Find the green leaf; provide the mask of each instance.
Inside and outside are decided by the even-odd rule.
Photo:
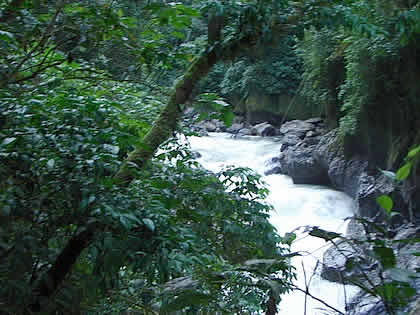
[[[186,36],[182,33],[177,31],[173,31],[175,32],[172,32],[172,35],[177,38],[180,39],[184,39],[185,37]]]
[[[117,146],[106,144],[103,145],[103,146],[105,150],[109,152],[114,154],[118,154],[119,150],[119,147]]]
[[[416,147],[412,149],[411,149],[407,155],[407,157],[411,159],[415,157],[416,155],[420,153],[420,146],[418,146]]]
[[[390,214],[393,207],[393,201],[389,196],[385,195],[382,195],[376,198],[376,202],[385,210],[388,215]]]
[[[396,174],[394,172],[385,170],[380,170],[382,174],[393,181],[395,180]]]
[[[11,207],[9,205],[5,205],[1,207],[1,209],[2,215],[7,216],[9,216],[11,212]]]
[[[9,42],[15,39],[13,34],[12,33],[0,30],[0,39],[4,41],[9,41]]]
[[[409,175],[411,170],[412,162],[408,162],[400,168],[398,170],[396,174],[396,179],[399,181],[405,180]]]
[[[142,220],[145,225],[150,231],[154,232],[155,230],[155,226],[154,222],[151,219],[145,218]]]
[[[231,126],[233,122],[234,116],[233,112],[229,110],[224,113],[223,113],[222,117],[223,121],[227,127],[229,127]]]
[[[391,268],[389,271],[389,276],[392,280],[400,282],[410,282],[412,279],[417,277],[417,274],[408,270],[403,269],[399,268]]]
[[[55,160],[54,159],[50,159],[47,163],[46,166],[47,164],[48,169],[53,169],[55,164]]]
[[[195,305],[205,305],[212,300],[212,296],[208,294],[205,294],[197,291],[189,290],[180,294],[173,300],[166,305],[162,306],[160,311],[162,312],[180,310],[188,306]]]
[[[389,247],[379,246],[375,246],[373,249],[379,261],[382,265],[384,269],[389,269],[394,267],[396,263],[396,260],[395,255],[393,249]]]
[[[337,233],[324,230],[317,227],[312,227],[311,231],[309,233],[310,236],[321,238],[327,241],[340,237],[341,237],[341,235]]]
[[[18,139],[14,137],[8,137],[10,138],[6,138],[2,141],[1,146],[6,146],[16,141]]]
[[[346,271],[352,271],[353,269],[356,265],[355,260],[352,258],[350,258],[346,260],[345,267]]]
[[[296,241],[297,235],[294,233],[288,232],[287,234],[286,232],[283,238],[283,242],[289,245],[291,245],[292,244],[295,239]]]

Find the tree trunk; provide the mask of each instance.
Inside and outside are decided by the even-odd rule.
[[[210,47],[199,56],[192,63],[184,75],[174,86],[167,104],[143,140],[143,144],[130,153],[114,177],[116,185],[128,185],[135,177],[135,172],[141,170],[145,164],[153,155],[159,146],[171,136],[176,129],[178,121],[182,113],[181,105],[185,103],[190,96],[193,89],[200,79],[204,77],[218,61],[234,59],[242,51],[256,45],[261,35],[257,31],[255,34],[243,36],[224,42],[218,41],[214,46]],[[33,299],[29,307],[30,313],[42,311],[42,300],[48,300],[56,291],[60,286],[65,277],[70,273],[73,266],[83,250],[89,246],[98,227],[89,227],[89,228],[72,237],[58,256],[55,262],[45,274],[33,290]],[[275,26],[275,33],[281,36],[286,35],[290,31],[289,24],[284,24]]]

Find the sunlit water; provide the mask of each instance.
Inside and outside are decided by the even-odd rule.
[[[306,185],[294,185],[291,179],[284,175],[270,175],[264,177],[264,181],[269,185],[270,193],[267,201],[275,207],[270,219],[281,235],[307,225],[318,226],[329,231],[344,232],[346,227],[343,219],[353,214],[354,202],[344,193],[320,186]],[[265,161],[279,153],[280,143],[273,138],[245,137],[234,140],[230,134],[218,133],[212,133],[207,137],[189,137],[192,149],[199,152],[201,156],[198,160],[204,167],[212,171],[218,171],[227,165],[232,165],[251,168],[260,174],[264,173]],[[311,276],[318,260],[322,260],[322,255],[326,248],[325,241],[298,233],[298,237],[292,247],[292,251],[301,251],[308,254],[293,258],[292,263],[297,268],[298,278],[296,285],[305,290],[305,284],[302,263],[303,263],[308,280]],[[315,275],[312,279],[309,292],[339,310],[344,311],[345,299],[352,295],[354,289],[348,288],[344,290],[343,286],[326,281]],[[278,314],[296,315],[305,314],[305,294],[296,291],[283,297]],[[327,314],[335,314],[330,309],[307,296],[306,309],[306,315]]]

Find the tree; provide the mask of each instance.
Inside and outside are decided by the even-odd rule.
[[[171,90],[167,103],[151,127],[150,119],[160,106],[141,108],[135,107],[137,97],[144,97],[133,85],[108,81],[116,78],[107,71],[93,66],[106,40],[133,35],[135,22],[125,15],[120,3],[92,2],[86,6],[76,2],[50,3],[15,1],[3,4],[4,15],[2,36],[1,103],[2,108],[1,155],[2,250],[1,255],[2,281],[7,283],[2,292],[2,311],[8,313],[54,312],[64,308],[68,313],[79,311],[80,305],[91,306],[99,296],[105,297],[117,287],[123,268],[147,281],[149,287],[185,275],[198,275],[201,267],[210,272],[206,291],[188,291],[183,295],[176,295],[173,303],[186,307],[179,300],[189,296],[190,307],[198,307],[194,298],[208,306],[210,300],[228,298],[221,288],[236,290],[248,287],[253,293],[255,303],[245,307],[259,307],[270,291],[274,298],[288,288],[287,281],[292,276],[283,249],[277,246],[280,240],[267,220],[267,207],[258,202],[266,192],[257,187],[259,180],[244,170],[224,171],[224,182],[220,183],[214,176],[186,167],[192,163],[188,158],[178,162],[175,168],[152,159],[156,149],[176,132],[177,122],[196,82],[205,75],[217,61],[234,58],[241,50],[254,45],[263,38],[259,24],[255,23],[255,32],[247,31],[230,34],[214,34],[212,45],[206,45]],[[196,11],[182,4],[156,3],[143,9],[166,28],[184,21],[187,25]],[[231,9],[239,15],[243,10],[250,19],[264,10],[260,3],[245,3]],[[191,192],[205,187],[211,190],[205,199],[187,199]],[[153,41],[151,46],[128,48],[132,52],[140,51],[141,55],[159,48]],[[206,224],[206,241],[202,244],[202,224]],[[249,258],[268,259],[242,265]],[[244,193],[254,193],[257,199],[242,198]],[[218,209],[215,219],[208,215],[209,209]],[[282,278],[273,278],[273,271],[282,270]],[[239,174],[244,179],[241,184],[233,179]],[[229,185],[234,190],[230,195],[224,191]],[[184,151],[175,150],[176,155],[185,155]],[[252,278],[262,279],[255,285]],[[207,209],[204,213],[197,212],[200,208]],[[193,262],[194,269],[187,268]]]

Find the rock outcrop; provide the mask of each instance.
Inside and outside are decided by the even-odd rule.
[[[251,129],[251,133],[252,135],[265,136],[275,136],[276,134],[276,128],[267,122],[263,122],[252,127]]]
[[[295,183],[328,185],[346,193],[354,199],[356,203],[355,215],[364,218],[368,221],[382,223],[386,216],[375,199],[382,194],[392,195],[395,211],[399,212],[398,216],[393,217],[389,226],[393,232],[389,234],[390,242],[394,241],[393,250],[396,256],[396,268],[410,271],[414,273],[420,268],[420,258],[412,255],[412,252],[420,252],[420,243],[410,244],[406,242],[397,242],[403,239],[415,239],[420,237],[420,228],[408,225],[408,206],[403,189],[396,187],[394,182],[380,171],[375,163],[366,156],[354,154],[350,157],[345,156],[336,129],[325,134],[320,120],[315,119],[304,121],[291,121],[280,127],[280,133],[282,137],[282,146],[279,155],[269,161],[269,168],[265,174],[279,173],[289,175]],[[366,255],[368,251],[372,252],[371,243],[365,242],[367,233],[372,233],[371,237],[375,238],[375,229],[370,226],[363,227],[354,221],[349,223],[347,238],[355,238],[368,245],[352,246],[345,242],[338,243],[325,252],[321,276],[330,281],[342,283],[350,283],[355,281],[367,287],[381,284],[381,276],[390,277],[387,273],[381,274],[378,260]],[[347,314],[356,315],[385,314],[385,307],[380,299],[372,296],[361,290],[348,305]],[[410,287],[420,290],[420,278],[410,280]],[[404,311],[409,311],[415,308],[416,299],[411,301]],[[352,263],[357,264],[358,268],[348,268]]]

